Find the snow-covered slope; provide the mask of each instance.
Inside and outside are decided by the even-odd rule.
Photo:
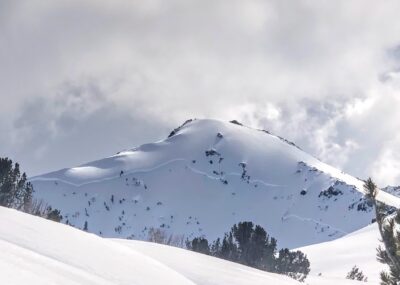
[[[374,284],[379,284],[379,275],[382,270],[387,269],[386,266],[376,260],[376,248],[381,244],[379,231],[376,222],[360,230],[336,240],[300,248],[298,249],[306,253],[311,263],[310,279],[321,274],[322,277],[331,280],[339,280],[344,278],[351,269],[355,265],[361,269],[368,278],[368,280]]]
[[[146,144],[134,149],[121,152],[113,156],[77,167],[62,170],[32,178],[36,197],[61,210],[64,217],[63,222],[82,228],[87,221],[88,231],[107,237],[146,239],[150,227],[162,228],[169,233],[190,238],[203,235],[212,240],[221,235],[239,221],[250,220],[265,227],[270,234],[278,239],[279,245],[292,248],[332,240],[370,224],[373,217],[372,209],[361,193],[363,182],[321,162],[284,139],[260,130],[256,130],[233,123],[210,120],[189,121],[173,131],[168,139],[156,143]],[[393,205],[400,206],[400,200],[382,191],[378,199]]]
[[[261,284],[279,284],[280,277],[276,276],[276,280],[272,283],[268,283],[264,276],[265,273],[254,269],[230,262],[226,262],[224,266],[221,266],[221,260],[219,259],[181,249],[163,245],[146,242],[117,239],[113,240],[143,254],[151,257],[159,261],[188,278],[197,284],[247,284],[257,284],[265,282]],[[328,258],[329,262],[326,262],[322,259],[314,258],[314,262],[321,262],[321,264],[317,263],[312,263],[310,267],[314,266],[323,272],[329,272],[333,267],[337,268],[337,272],[346,271],[346,273],[341,275],[337,274],[330,274],[318,276],[318,274],[312,274],[308,276],[304,283],[297,283],[295,284],[318,285],[335,285],[339,284],[344,285],[355,285],[360,284],[359,281],[348,280],[345,277],[348,271],[345,264],[334,263],[334,257],[342,258],[342,252],[336,253],[331,249],[331,256]],[[370,251],[373,249],[371,244],[363,248],[356,246],[358,240],[352,239],[347,247],[354,246],[351,262],[362,263],[367,268],[372,268],[376,264],[375,259],[370,259],[364,260],[365,256],[362,251]],[[377,280],[373,279],[367,284],[380,284]],[[331,248],[322,246],[321,250]],[[369,274],[371,272],[363,271]],[[319,257],[323,256],[320,253]],[[373,272],[377,271],[374,268]]]
[[[0,207],[0,264],[1,284],[14,285],[96,285],[159,285],[163,284],[186,285],[208,285],[225,284],[240,285],[250,284],[257,285],[267,284],[286,285],[293,285],[299,283],[287,277],[261,271],[211,257],[175,248],[169,248],[169,259],[179,261],[188,265],[193,265],[191,273],[185,270],[181,272],[164,264],[132,246],[128,246],[112,240],[103,238],[60,224],[5,208]],[[146,246],[154,253],[162,246],[155,244],[147,243]],[[137,241],[131,241],[133,246]],[[138,249],[144,245],[138,244]],[[194,266],[200,266],[198,271]],[[198,264],[199,260],[205,264]]]
[[[388,193],[397,197],[400,197],[400,186],[388,186],[382,189],[382,190]]]
[[[114,284],[194,284],[183,276],[164,265],[140,253],[130,250],[109,240],[60,224],[5,208],[0,207],[0,270],[2,278],[2,284],[69,284],[105,284],[109,285]]]

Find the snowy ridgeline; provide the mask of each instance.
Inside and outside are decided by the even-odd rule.
[[[211,240],[221,236],[234,224],[241,221],[251,221],[264,227],[270,235],[278,239],[279,247],[294,248],[336,239],[370,224],[373,218],[372,207],[361,194],[363,182],[321,162],[286,140],[264,131],[251,129],[234,123],[228,123],[212,120],[196,120],[188,122],[173,131],[166,140],[121,152],[116,155],[80,166],[43,175],[31,179],[35,189],[35,198],[42,199],[52,207],[60,209],[63,216],[63,222],[105,237],[147,240],[150,228],[160,228],[173,235],[176,244],[181,244],[183,239],[204,236]],[[379,199],[393,205],[400,205],[400,200],[386,193],[381,192]]]
[[[304,284],[314,285],[359,284],[359,281],[352,281],[345,279],[345,275],[355,263],[359,265],[370,279],[369,284],[378,284],[378,270],[381,268],[373,256],[377,242],[376,238],[379,234],[375,226],[370,226],[352,235],[331,242],[319,244],[301,249],[308,253],[314,269],[304,283],[299,283],[286,276],[269,273],[220,259],[178,248],[146,242],[117,239],[107,239],[64,225],[9,209],[0,207],[0,271],[2,275],[2,284],[13,285],[48,285],[52,284],[63,285],[122,285],[126,284],[155,285],[167,284],[182,285],[213,285],[220,284],[245,285],[250,284],[254,285],[269,284],[279,285]]]
[[[383,190],[388,193],[389,193],[397,197],[400,197],[400,186],[388,186],[382,189]]]

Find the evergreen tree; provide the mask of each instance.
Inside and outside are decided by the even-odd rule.
[[[378,189],[375,183],[374,183],[370,177],[366,182],[364,186],[366,197],[370,199],[375,209],[376,219],[381,236],[384,244],[384,248],[378,246],[378,260],[383,263],[386,263],[389,267],[389,272],[381,272],[381,285],[396,285],[400,284],[400,232],[396,229],[400,223],[400,211],[398,210],[394,217],[385,217],[383,204],[376,200],[376,197],[378,193]]]
[[[363,273],[357,266],[354,266],[348,274],[347,273],[346,279],[356,280],[361,281],[367,282],[368,280],[368,279]]]
[[[20,210],[24,210],[28,208],[32,201],[33,186],[27,181],[27,177],[25,173],[21,174],[18,162],[13,165],[12,159],[4,158],[0,158],[0,206],[3,206],[13,208]]]
[[[191,242],[187,242],[187,248],[196,252],[202,253],[205,254],[210,255],[210,247],[207,239],[206,239],[202,237],[197,237],[199,238],[194,238]]]
[[[254,226],[252,222],[242,222],[232,227],[231,232],[235,239],[238,245],[238,249],[240,253],[239,256],[239,262],[250,266],[254,266],[257,260],[253,260],[252,255],[254,255],[254,247],[252,243],[252,237],[254,229],[253,230]]]
[[[219,253],[221,249],[221,243],[220,238],[217,238],[212,244],[210,250],[210,254],[213,256],[218,256]]]
[[[262,227],[258,225],[254,226],[253,222],[242,222],[232,227],[231,231],[238,245],[239,257],[239,262],[247,265],[265,270],[273,270],[276,250],[276,240],[273,238],[269,239],[269,237],[266,232]]]
[[[220,252],[216,256],[227,260],[238,262],[238,249],[236,243],[234,242],[232,233],[230,232],[231,233],[226,233],[222,241]]]
[[[310,271],[310,263],[305,254],[300,251],[290,251],[286,248],[280,250],[278,257],[276,261],[276,268],[275,272],[287,275],[301,282],[303,282],[307,276]]]

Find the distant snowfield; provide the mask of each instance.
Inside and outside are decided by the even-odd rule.
[[[204,235],[210,242],[221,236],[234,224],[243,221],[251,221],[264,227],[271,236],[277,238],[279,247],[294,248],[334,240],[369,225],[374,217],[374,212],[363,194],[363,181],[342,172],[318,160],[284,139],[262,131],[231,123],[214,120],[196,120],[188,122],[174,131],[173,135],[162,141],[146,144],[97,161],[31,178],[35,191],[35,198],[43,200],[53,207],[59,209],[64,217],[63,222],[82,229],[87,221],[88,231],[104,237],[137,239],[146,240],[151,227],[164,229],[168,234],[183,236],[190,239]],[[381,191],[377,199],[394,206],[400,206],[400,198]]]
[[[265,272],[223,260],[177,248],[146,242],[102,238],[71,227],[8,209],[0,207],[0,264],[1,284],[14,285],[65,285],[106,285],[163,284],[186,285],[249,285],[285,285],[302,284],[285,276]],[[359,284],[359,282],[346,280],[340,271],[347,272],[348,264],[357,264],[366,271],[373,271],[376,264],[374,259],[366,258],[363,246],[356,246],[360,241],[360,235],[364,237],[368,251],[376,246],[367,242],[372,236],[376,237],[375,227],[369,227],[360,232],[336,241],[353,248],[348,263],[344,252],[330,246],[332,242],[305,249],[310,255],[314,273],[323,272],[322,277],[310,276],[304,284],[316,285]],[[317,250],[331,250],[326,254],[327,260],[323,260],[322,254],[316,255]],[[367,284],[379,284],[374,281]],[[335,270],[330,269],[334,264]],[[338,273],[340,277],[334,278]],[[345,265],[342,258],[346,259]],[[337,263],[333,262],[337,257]]]

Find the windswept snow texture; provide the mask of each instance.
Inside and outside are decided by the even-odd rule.
[[[168,266],[137,249],[109,239],[105,239],[67,226],[5,208],[0,207],[0,262],[1,284],[14,285],[125,285],[159,285],[163,284],[184,285],[224,285],[228,279],[230,284],[235,285],[251,284],[256,285],[270,284],[279,285],[295,285],[297,282],[285,276],[264,272],[215,258],[175,248],[169,248],[169,260],[176,260],[188,267],[191,263],[194,268],[189,272],[182,269],[182,273]],[[148,243],[154,254],[160,245]],[[198,272],[194,266],[199,266]]]
[[[279,246],[293,248],[335,239],[357,230],[371,223],[373,214],[371,206],[361,193],[363,182],[319,161],[284,139],[270,134],[265,131],[251,129],[240,125],[213,120],[193,120],[174,130],[166,140],[141,146],[98,161],[32,178],[36,198],[41,199],[53,207],[60,209],[64,217],[63,221],[81,229],[88,221],[88,231],[106,237],[137,239],[147,239],[149,227],[162,228],[168,233],[189,238],[204,236],[211,240],[221,236],[235,223],[242,221],[252,221],[263,226],[270,234],[278,239]],[[383,191],[378,198],[390,204],[400,206],[399,199]]]

